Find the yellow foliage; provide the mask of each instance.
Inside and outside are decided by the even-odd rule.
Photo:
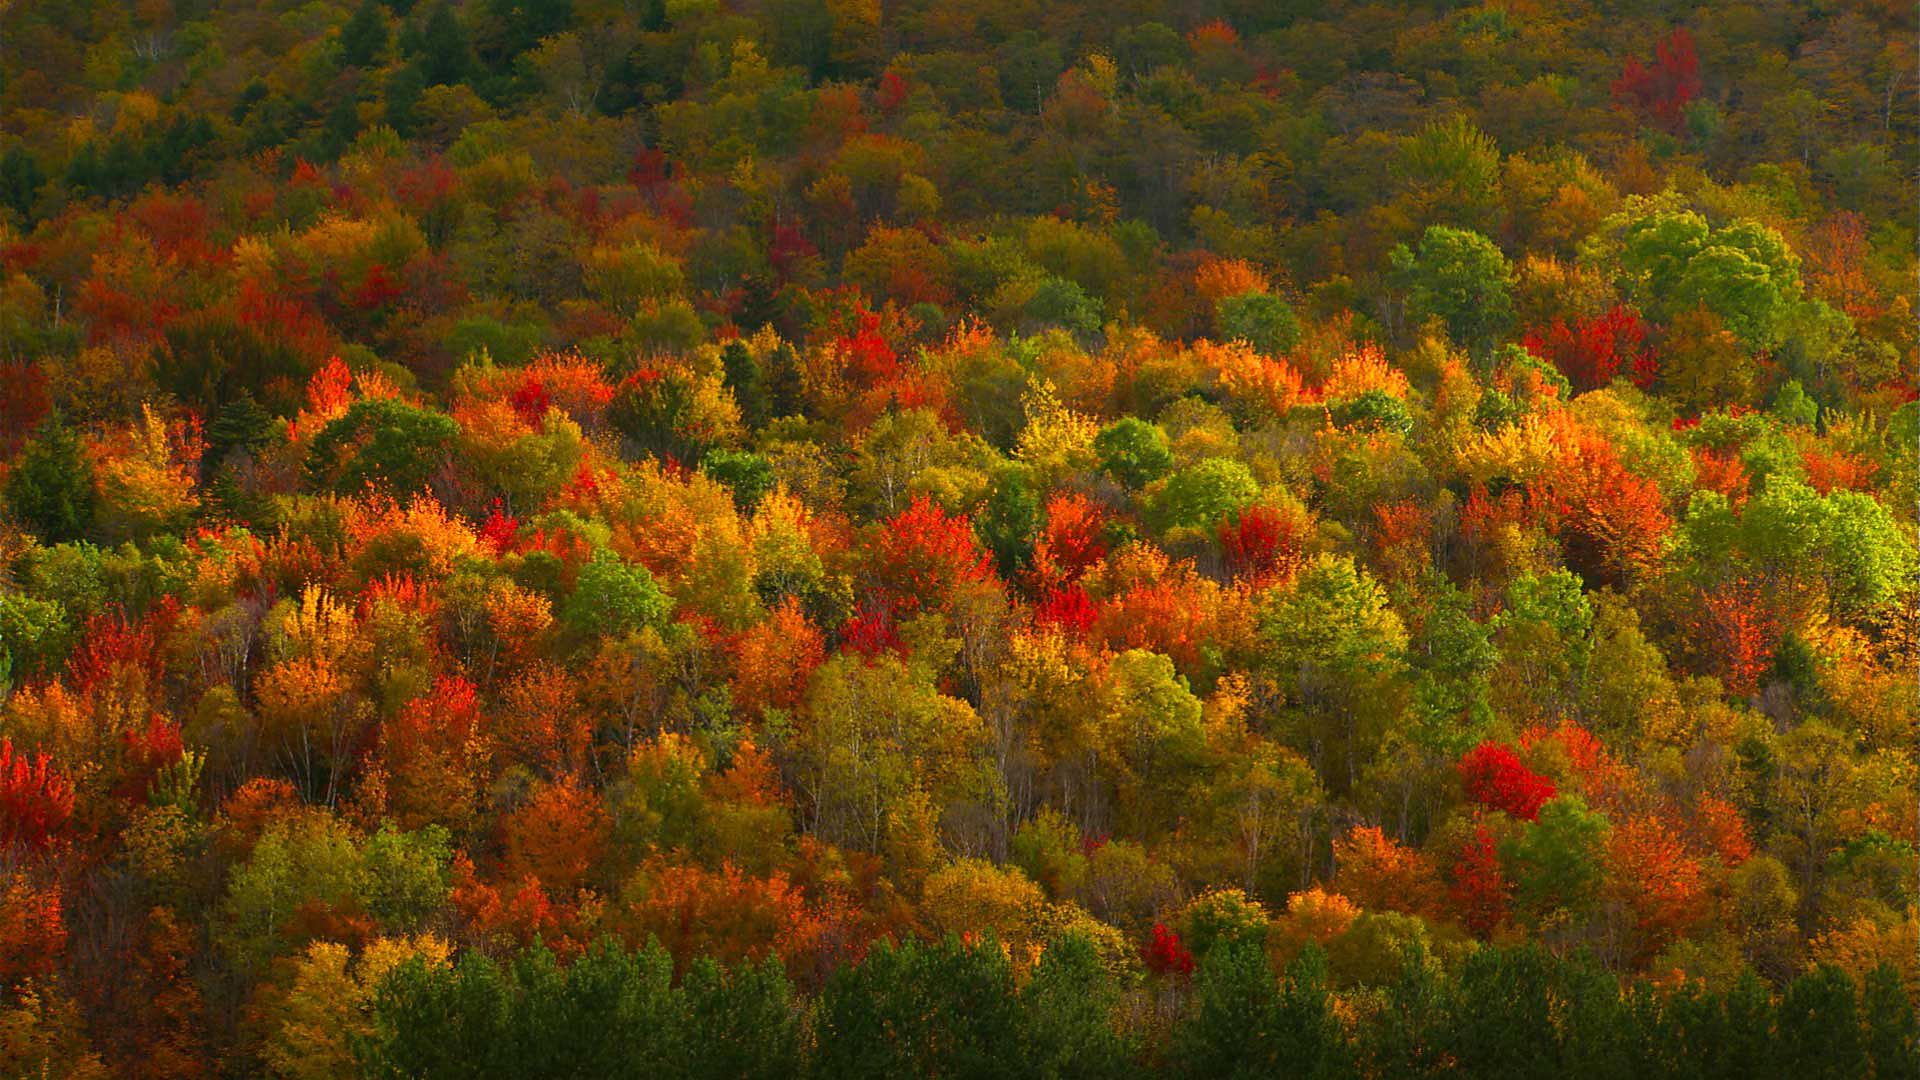
[[[1322,395],[1329,400],[1346,398],[1377,390],[1399,399],[1405,399],[1411,390],[1405,373],[1389,365],[1382,350],[1378,346],[1369,344],[1345,353],[1333,362],[1332,369],[1322,388]]]
[[[1094,419],[1062,405],[1051,380],[1040,379],[1031,383],[1023,399],[1026,423],[1019,438],[1016,456],[1043,473],[1052,476],[1092,468],[1095,462],[1093,443],[1099,429]]]

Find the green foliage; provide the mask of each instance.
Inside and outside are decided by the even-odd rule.
[[[1415,326],[1430,318],[1441,318],[1454,342],[1480,353],[1486,350],[1514,318],[1510,292],[1514,273],[1506,257],[1492,241],[1475,232],[1443,226],[1429,226],[1414,249],[1401,245],[1392,251],[1392,264],[1406,295],[1408,317]]]
[[[701,462],[701,471],[726,485],[732,492],[736,507],[743,513],[751,513],[760,500],[774,488],[777,479],[771,464],[763,455],[750,452],[716,449],[708,452]]]
[[[1127,416],[1102,429],[1095,438],[1094,446],[1103,471],[1129,488],[1138,489],[1166,475],[1172,469],[1173,459],[1165,432],[1158,426],[1137,417]]]
[[[578,634],[593,637],[622,634],[661,624],[672,609],[672,601],[645,567],[628,562],[603,549],[581,568],[573,591],[560,611],[560,618]]]
[[[1293,310],[1283,299],[1264,292],[1251,292],[1221,298],[1215,305],[1216,324],[1222,339],[1244,341],[1263,354],[1282,355],[1292,350],[1299,340],[1301,331],[1298,319]]]
[[[57,415],[44,423],[27,445],[6,479],[4,493],[8,510],[18,522],[35,532],[45,543],[59,543],[86,538],[91,528],[96,510],[97,497],[92,466],[83,455],[77,433]]]
[[[1197,977],[1194,1006],[1172,1036],[1168,1062],[1179,1074],[1200,1077],[1259,1077],[1284,1072],[1323,1080],[1352,1075],[1352,1060],[1339,1019],[1334,1015],[1327,980],[1326,957],[1317,947],[1308,949],[1289,967],[1283,984],[1277,986],[1263,950],[1254,942],[1228,940],[1209,954]]]
[[[1155,499],[1153,506],[1154,521],[1161,530],[1182,529],[1210,530],[1226,518],[1245,508],[1259,495],[1260,485],[1246,466],[1230,458],[1209,458],[1170,475]]]
[[[814,1076],[863,1076],[990,1077],[1018,1072],[1025,1051],[1019,1040],[1022,1026],[1010,964],[995,945],[967,946],[950,937],[935,945],[880,943],[861,963],[836,970],[822,992],[815,1021]]]
[[[1516,867],[1517,900],[1544,920],[1561,911],[1578,913],[1594,901],[1601,878],[1601,845],[1609,827],[1605,816],[1587,806],[1578,795],[1563,794],[1543,804],[1537,821],[1527,824],[1507,855]]]
[[[420,493],[446,459],[459,430],[452,419],[441,413],[382,398],[357,401],[344,415],[326,425],[308,449],[306,468],[311,482],[344,494],[358,493],[369,487],[398,497]]]

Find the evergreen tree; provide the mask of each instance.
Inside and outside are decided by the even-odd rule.
[[[85,539],[93,522],[96,505],[96,487],[92,466],[83,454],[78,435],[57,413],[46,420],[22,452],[18,462],[6,481],[5,500],[14,518],[35,532],[43,543],[54,544]]]

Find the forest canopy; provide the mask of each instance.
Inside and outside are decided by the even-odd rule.
[[[1911,5],[1774,3],[729,0],[26,0],[0,7],[0,1075],[77,1077],[1499,1075],[1912,1077],[1920,1054],[1920,688],[1915,176],[1920,174],[1919,32]]]

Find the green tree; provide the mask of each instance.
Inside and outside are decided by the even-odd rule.
[[[1104,428],[1095,436],[1094,447],[1103,471],[1130,489],[1138,489],[1164,476],[1173,468],[1173,458],[1166,434],[1160,427],[1137,417],[1127,416]]]
[[[369,67],[378,59],[387,46],[388,32],[379,0],[364,0],[342,29],[339,40],[342,64],[348,67]]]
[[[1406,296],[1408,314],[1415,326],[1435,316],[1443,320],[1454,342],[1480,353],[1490,348],[1512,321],[1514,310],[1510,293],[1514,274],[1506,257],[1494,243],[1476,232],[1443,226],[1429,226],[1413,250],[1402,244],[1391,252],[1391,262]]]
[[[1249,292],[1219,299],[1215,306],[1216,326],[1223,339],[1244,341],[1263,354],[1280,355],[1288,352],[1299,342],[1300,326],[1294,311],[1283,299],[1264,292]]]
[[[1225,518],[1245,508],[1259,495],[1259,483],[1245,465],[1233,459],[1216,457],[1206,459],[1173,474],[1155,498],[1153,508],[1155,522],[1162,530],[1185,529],[1209,530]]]
[[[395,497],[420,493],[447,458],[460,429],[451,418],[437,411],[410,406],[392,398],[358,400],[341,416],[324,427],[309,448],[306,467],[310,481],[343,494],[357,494],[370,485]]]
[[[820,1077],[891,1076],[986,1078],[1018,1074],[1025,1050],[1019,1039],[1022,1023],[1011,965],[994,942],[969,946],[950,936],[934,945],[881,943],[861,963],[842,966],[827,981],[816,1010],[813,1074]]]
[[[1122,990],[1104,966],[1094,945],[1081,933],[1070,932],[1050,942],[1019,996],[1018,1021],[1024,1072],[1060,1080],[1093,1080],[1104,1077],[1123,1077],[1131,1074],[1139,1047],[1137,1034],[1122,1031],[1114,1021]]]
[[[84,539],[92,526],[97,506],[96,482],[91,464],[83,453],[77,434],[57,413],[43,423],[33,439],[26,446],[7,478],[5,493],[8,508],[17,521],[34,531],[43,542],[53,544]]]
[[[596,637],[621,634],[660,624],[672,609],[672,601],[645,567],[625,561],[610,551],[601,550],[580,569],[574,590],[560,610],[561,620],[579,634]]]
[[[1545,926],[1583,913],[1594,900],[1602,875],[1602,844],[1609,827],[1606,818],[1576,795],[1563,794],[1542,805],[1537,821],[1527,825],[1503,860],[1514,867],[1517,900]]]
[[[1353,1060],[1327,986],[1326,958],[1317,947],[1309,947],[1289,968],[1284,984],[1276,985],[1264,951],[1256,941],[1227,939],[1211,951],[1199,971],[1194,1001],[1170,1038],[1168,1062],[1180,1075],[1214,1078],[1295,1075],[1322,1080],[1352,1075]]]

